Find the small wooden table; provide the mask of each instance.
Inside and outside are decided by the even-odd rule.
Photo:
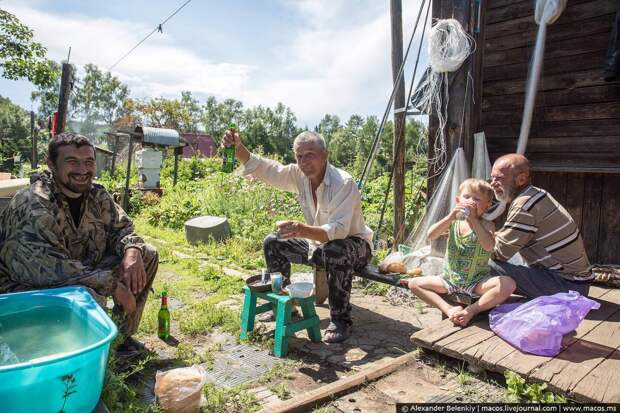
[[[249,332],[253,331],[255,319],[256,315],[272,310],[275,316],[276,322],[275,340],[273,352],[275,356],[282,357],[286,355],[288,350],[288,337],[291,337],[295,332],[306,329],[309,337],[313,342],[321,342],[321,334],[319,325],[320,321],[315,311],[315,299],[314,295],[306,298],[293,298],[288,295],[283,295],[270,292],[253,292],[247,285],[244,289],[245,298],[242,313],[240,340],[246,340]],[[298,303],[302,310],[303,318],[298,321],[292,321],[292,306],[293,302]],[[257,306],[257,297],[267,301],[267,303]]]

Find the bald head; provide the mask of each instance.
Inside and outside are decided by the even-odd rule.
[[[507,154],[497,159],[493,165],[491,174],[492,178],[491,184],[494,190],[496,197],[501,201],[510,202],[526,187],[530,184],[530,164],[525,156],[518,154]]]
[[[526,173],[529,178],[530,172],[530,164],[528,160],[525,156],[518,154],[514,153],[512,154],[507,154],[502,156],[495,161],[494,165],[500,165],[509,168],[516,174]]]

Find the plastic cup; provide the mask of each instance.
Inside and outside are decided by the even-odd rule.
[[[272,292],[280,294],[282,289],[283,278],[282,274],[278,272],[270,273],[271,279]]]

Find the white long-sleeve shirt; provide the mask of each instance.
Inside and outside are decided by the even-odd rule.
[[[305,222],[310,225],[321,227],[327,234],[329,240],[342,239],[353,236],[366,240],[372,250],[373,231],[365,224],[361,208],[361,196],[354,179],[346,172],[333,166],[328,163],[323,181],[318,187],[316,191],[317,202],[315,207],[310,181],[296,164],[283,165],[275,161],[251,154],[250,158],[245,164],[241,171],[241,175],[250,175],[270,185],[282,190],[296,193],[304,214]],[[310,245],[310,255],[321,243],[317,241],[308,240]]]

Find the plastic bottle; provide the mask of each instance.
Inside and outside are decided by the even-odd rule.
[[[163,291],[161,297],[161,307],[158,313],[158,337],[163,340],[167,340],[170,336],[170,313],[167,304],[167,291]]]
[[[232,173],[235,167],[235,145],[231,145],[225,147],[223,151],[223,156],[222,171],[228,173]],[[229,123],[229,129],[233,136],[236,132],[237,127],[234,123]]]

